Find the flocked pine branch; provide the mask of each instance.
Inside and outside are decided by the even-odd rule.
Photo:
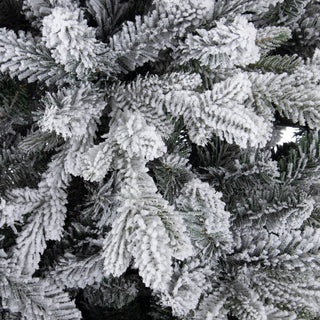
[[[50,163],[52,164],[43,175],[42,179],[38,186],[38,189],[13,189],[7,196],[8,200],[1,199],[1,220],[8,225],[12,224],[16,221],[21,220],[26,213],[33,212],[16,240],[17,245],[12,253],[11,262],[18,266],[17,271],[26,276],[31,276],[38,267],[40,260],[40,256],[43,252],[46,246],[46,241],[51,240],[59,240],[62,234],[66,210],[67,195],[64,189],[68,182],[68,178],[63,169],[62,157],[60,156]],[[47,201],[44,199],[51,199]]]
[[[256,37],[256,44],[259,48],[260,53],[263,57],[266,53],[273,50],[285,43],[292,37],[290,28],[286,27],[265,27],[267,28],[262,28],[258,29]]]
[[[95,39],[95,30],[87,25],[83,11],[79,8],[75,6],[57,6],[51,10],[50,14],[43,18],[43,24],[42,33],[44,45],[51,50],[51,55],[58,64],[63,65],[65,70],[70,73],[74,73],[81,78],[86,77],[89,72],[103,71],[108,72],[108,69],[112,69],[107,64],[113,64],[112,60],[113,58],[108,47]],[[105,63],[102,62],[100,57],[104,54]]]
[[[120,197],[122,204],[118,209],[118,216],[113,223],[112,230],[108,235],[105,241],[104,255],[105,257],[105,270],[107,274],[111,274],[118,277],[129,267],[131,255],[134,259],[134,266],[139,268],[139,273],[146,284],[156,290],[166,289],[172,272],[171,265],[171,258],[174,257],[181,259],[185,258],[192,254],[192,249],[188,238],[185,233],[185,229],[178,229],[182,222],[182,218],[176,213],[160,195],[156,193],[156,188],[151,178],[148,176],[143,168],[139,168],[139,161],[138,164],[130,170],[132,172],[131,176],[125,178],[124,184],[121,189]]]
[[[309,65],[302,65],[297,67],[294,73],[288,75],[285,73],[278,75],[271,73],[266,73],[262,75],[255,73],[250,73],[249,77],[253,83],[253,90],[255,99],[257,104],[261,104],[268,108],[275,108],[282,115],[303,126],[307,124],[311,129],[317,129],[317,118],[319,117],[317,107],[319,103],[319,99],[317,91],[315,89],[317,85],[317,76],[314,72],[318,70],[318,52],[317,50],[311,63],[313,67],[313,72],[309,71],[311,69]],[[261,95],[262,90],[265,93]]]
[[[30,319],[30,317],[37,320],[45,319],[56,320],[60,319],[69,320],[81,319],[81,314],[76,308],[74,302],[71,302],[67,293],[53,283],[46,279],[34,278],[31,279],[20,275],[16,272],[15,268],[6,257],[3,250],[1,250],[1,264],[0,271],[1,275],[0,286],[0,294],[2,305],[5,309],[9,309],[12,313],[19,312],[21,316],[21,319]]]
[[[9,72],[10,76],[13,77],[17,76],[19,80],[26,79],[30,82],[33,82],[39,80],[49,84],[56,82],[67,77],[67,75],[62,67],[57,64],[51,56],[49,49],[37,43],[37,41],[29,35],[22,32],[19,33],[19,37],[11,30],[7,30],[1,27],[0,34],[1,39],[0,44],[0,67],[2,72]]]
[[[187,183],[181,192],[182,194],[177,198],[176,203],[178,209],[181,213],[183,217],[189,233],[190,237],[193,242],[195,248],[203,255],[208,257],[208,259],[213,261],[221,255],[229,253],[231,249],[232,236],[230,229],[229,219],[230,215],[225,209],[225,205],[221,198],[222,195],[217,192],[207,184],[200,181],[201,180],[194,179]]]
[[[173,47],[172,43],[177,35],[182,36],[185,34],[187,28],[193,28],[203,19],[209,19],[212,10],[213,4],[207,1],[196,2],[189,0],[184,2],[178,1],[174,2],[161,0],[154,2],[156,8],[148,15],[143,17],[137,15],[134,23],[130,21],[124,24],[122,30],[115,34],[110,40],[110,46],[118,56],[117,61],[122,71],[125,72],[131,71],[147,62],[157,60],[160,50]]]
[[[66,253],[65,256],[61,257],[58,262],[54,270],[51,275],[57,283],[63,283],[64,286],[68,288],[84,288],[89,285],[93,285],[95,283],[100,283],[103,278],[103,256],[99,253],[92,256],[87,257],[83,259],[77,258],[74,255]],[[68,281],[64,280],[68,279]]]
[[[243,16],[237,16],[232,23],[227,23],[225,19],[218,21],[216,27],[211,29],[208,31],[204,29],[196,29],[197,35],[188,34],[188,36],[185,41],[179,44],[178,49],[175,53],[175,62],[184,63],[192,59],[198,60],[202,65],[207,66],[211,69],[226,68],[231,68],[235,65],[242,66],[256,62],[259,58],[259,49],[255,43],[256,36],[257,31],[252,24],[247,21]]]
[[[37,189],[14,189],[7,194],[5,199],[1,199],[1,215],[2,225],[5,224],[9,225],[22,219],[24,215],[32,211],[34,212],[29,218],[27,223],[17,239],[17,246],[12,255],[12,259],[20,268],[20,273],[28,275],[32,275],[37,268],[40,258],[46,246],[46,241],[51,240],[57,240],[61,238],[66,212],[67,194],[65,189],[68,184],[70,173],[77,173],[78,161],[78,157],[74,157],[71,153],[75,150],[81,151],[95,134],[95,115],[91,116],[90,120],[80,119],[76,113],[70,113],[69,121],[63,126],[64,122],[59,123],[59,106],[66,110],[72,110],[76,103],[83,96],[88,96],[92,95],[96,102],[93,112],[99,114],[105,106],[103,96],[90,88],[80,87],[73,91],[64,91],[66,95],[58,94],[54,98],[50,95],[46,100],[46,108],[44,112],[44,117],[47,116],[46,126],[43,126],[39,120],[40,128],[45,131],[49,131],[53,130],[67,140],[74,139],[76,143],[70,146],[70,141],[66,141],[64,149],[54,157],[47,170],[43,175]],[[88,101],[82,100],[82,107],[77,111],[84,114],[88,105]],[[91,127],[91,133],[89,136],[85,128]],[[51,199],[48,202],[44,199]],[[79,120],[84,121],[79,123]]]

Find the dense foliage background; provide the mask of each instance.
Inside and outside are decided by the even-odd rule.
[[[319,48],[320,20],[320,2],[315,0],[257,1],[229,0],[186,1],[94,0],[73,1],[45,0],[0,0],[0,300],[0,319],[96,319],[314,319],[320,314],[319,249],[320,245],[319,204],[320,53]],[[294,142],[277,145],[283,131],[288,126],[299,129]]]

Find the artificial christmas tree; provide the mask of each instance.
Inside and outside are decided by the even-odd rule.
[[[313,319],[320,315],[320,281],[318,273],[320,260],[319,196],[320,136],[320,50],[318,46],[320,2],[313,0],[174,0],[135,1],[109,0],[64,1],[60,0],[1,0],[0,5],[0,140],[1,146],[0,179],[0,284],[1,318],[6,319],[72,320],[81,319],[269,319]],[[282,126],[300,128],[295,141],[281,146],[275,146]]]

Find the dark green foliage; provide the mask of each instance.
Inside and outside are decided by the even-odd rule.
[[[24,30],[30,27],[27,21],[21,11],[23,2],[22,0],[0,0],[0,28],[2,27],[6,27],[15,30],[15,31],[20,30]]]
[[[35,131],[31,132],[25,137],[23,139],[18,145],[19,149],[26,153],[36,153],[40,151],[41,152],[48,152],[54,149],[60,145],[63,141],[63,139],[55,134],[55,133],[46,132],[46,133],[39,131]]]
[[[281,155],[279,160],[280,174],[280,179],[286,183],[299,185],[300,190],[303,186],[308,193],[313,181],[317,181],[318,177],[317,173],[319,169],[319,150],[320,146],[319,139],[319,133],[310,133],[306,132],[298,138],[298,144],[285,145],[279,148],[275,155],[276,159]]]
[[[320,20],[319,16],[320,10],[318,1],[314,2],[311,1],[305,8],[305,12],[303,16],[299,22],[299,26],[300,28],[296,30],[296,35],[303,44],[307,46],[319,47]]]
[[[273,172],[272,162],[268,163],[269,153],[257,150],[243,150],[237,146],[228,144],[214,136],[212,140],[206,147],[195,147],[191,156],[192,162],[195,161],[201,175],[204,179],[208,181],[217,188],[222,191],[225,196],[239,194],[248,190],[248,186],[256,186],[269,183],[273,180],[275,172]]]
[[[271,7],[269,11],[261,16],[259,16],[255,22],[256,26],[276,25],[279,26],[283,25],[287,25],[295,21],[300,18],[303,13],[304,7],[310,1],[306,0],[285,0],[281,3],[278,3],[275,7]]]
[[[43,149],[38,137],[37,143],[29,137],[24,142],[22,136],[27,134],[33,121],[33,112],[37,106],[34,99],[39,94],[35,91],[37,86],[11,79],[7,76],[2,76],[0,83],[0,177],[0,192],[2,193],[6,190],[20,187],[31,186],[36,186],[41,174],[45,169],[49,156],[42,152],[50,151],[49,144],[53,143],[52,139],[42,143],[44,144]]]
[[[40,178],[41,168],[40,162],[37,162],[38,159],[34,156],[29,156],[17,149],[13,147],[8,148],[4,145],[1,147],[0,145],[0,194],[4,194],[6,190],[10,190],[10,189],[28,186],[35,186],[39,179]]]
[[[294,72],[294,69],[302,63],[302,59],[296,55],[288,56],[290,55],[283,55],[285,56],[277,55],[272,55],[268,56],[263,56],[258,62],[251,66],[250,70],[260,70],[263,72],[269,72],[280,73],[278,74],[285,72],[290,73]]]
[[[163,195],[165,199],[169,201],[170,204],[173,204],[174,200],[177,196],[185,183],[191,179],[192,175],[189,170],[184,166],[171,164],[164,163],[160,161],[158,163],[153,165],[153,171],[155,175],[157,184],[159,190]]]
[[[117,205],[116,196],[117,191],[119,191],[118,178],[116,174],[112,174],[111,176],[106,178],[98,184],[96,183],[90,183],[86,182],[85,187],[87,189],[87,193],[85,196],[85,201],[81,208],[84,218],[92,222],[97,228],[104,229],[109,227],[116,214]]]
[[[16,313],[11,312],[7,309],[2,309],[4,308],[0,307],[0,319],[3,320],[20,320],[21,318],[20,313],[16,312]],[[0,301],[1,303],[1,299]]]
[[[92,20],[92,24],[97,27],[97,37],[103,41],[107,42],[108,38],[120,29],[121,24],[125,21],[130,20],[134,20],[135,15],[145,15],[151,3],[151,0],[145,1],[140,1],[126,0],[122,1],[114,0],[88,0],[86,6]]]
[[[165,158],[154,161],[149,164],[150,169],[151,168],[155,178],[158,189],[163,194],[164,198],[172,204],[178,195],[184,184],[192,178],[192,173],[187,164],[191,151],[191,144],[186,133],[182,119],[180,119],[175,122],[175,129],[171,136],[166,141],[167,150],[169,155]]]
[[[31,90],[35,89],[23,82],[16,81],[11,79],[7,75],[3,75],[2,76],[0,72],[0,141],[5,141],[1,139],[8,139],[7,135],[12,135],[18,128],[20,132],[23,132],[24,128],[28,127],[32,120],[32,113],[34,106]]]
[[[105,305],[101,304],[103,297],[100,292],[99,296],[99,289],[94,291],[90,292],[90,288],[82,290],[77,294],[77,305],[82,311],[84,319],[91,320],[108,320],[106,319],[126,320],[178,320],[178,318],[173,317],[170,309],[159,307],[151,297],[151,293],[148,289],[144,287],[141,281],[135,274],[129,274],[128,278],[136,282],[139,289],[139,294],[130,302],[131,298],[127,304],[120,309],[115,307],[111,307],[108,301]]]

